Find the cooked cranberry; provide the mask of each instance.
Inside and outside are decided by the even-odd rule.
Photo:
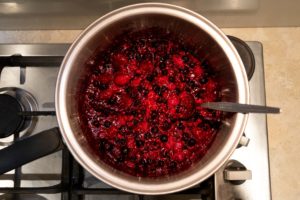
[[[190,68],[194,68],[195,67],[195,63],[191,63],[188,65]]]
[[[196,126],[198,127],[205,131],[209,130],[210,126],[206,123],[202,122],[203,123],[200,123]]]
[[[168,75],[168,71],[164,69],[161,71],[162,76],[163,75],[164,76]]]
[[[172,76],[171,75],[168,79],[169,81],[173,83],[175,80],[176,79]]]
[[[189,87],[185,87],[185,91],[190,92],[191,92],[191,89]]]
[[[101,139],[99,143],[99,151],[101,152],[105,151],[105,147],[106,141],[105,139]]]
[[[122,146],[126,144],[126,140],[123,138],[119,139],[115,142],[118,144]]]
[[[182,106],[178,105],[176,107],[176,113],[180,113],[181,107]]]
[[[139,111],[140,114],[144,115],[146,112],[146,110],[141,108]]]
[[[102,83],[99,81],[95,81],[94,84],[94,86],[100,89],[100,90],[104,90],[108,89],[108,84]]]
[[[102,139],[99,143],[99,150],[100,152],[107,151],[109,152],[110,151],[113,149],[113,145],[111,143],[104,139]]]
[[[154,76],[153,75],[149,75],[145,78],[150,82],[152,82],[154,80]]]
[[[128,93],[130,97],[134,99],[138,97],[138,92],[136,90],[132,90]]]
[[[128,132],[128,130],[129,130],[127,126],[121,126],[119,129],[122,134],[123,132],[123,134]]]
[[[141,101],[139,99],[135,99],[133,103],[134,106],[137,106],[141,104]]]
[[[197,119],[201,119],[202,117],[200,113],[196,111],[197,112],[194,112],[192,116],[192,120],[196,121]]]
[[[160,167],[164,166],[164,161],[163,160],[159,160],[158,163],[159,168]]]
[[[117,159],[118,164],[119,163],[123,163],[124,161],[124,157],[123,156],[119,156]]]
[[[175,90],[176,94],[180,94],[181,90],[179,88],[175,88]]]
[[[117,103],[118,99],[116,96],[114,96],[110,98],[109,97],[108,104],[113,105]]]
[[[188,79],[185,75],[181,75],[180,77],[179,75],[179,80],[184,83],[188,81]]]
[[[135,57],[137,61],[141,61],[142,59],[142,58],[141,54],[137,53],[136,52]]]
[[[155,85],[152,86],[154,92],[160,95],[161,91],[161,90],[160,86],[159,86],[155,84]]]
[[[142,159],[140,162],[142,166],[142,167],[146,167],[147,165],[148,164],[146,159]]]
[[[183,130],[185,128],[182,122],[179,122],[177,126],[177,127],[179,130]]]
[[[152,142],[153,147],[156,147],[158,143],[155,141]]]
[[[164,57],[160,57],[159,60],[160,64],[161,63],[166,61],[166,58]]]
[[[175,161],[171,161],[170,163],[170,167],[173,171],[174,170],[177,168],[177,163]]]
[[[176,118],[170,117],[169,118],[172,124],[173,122],[173,124],[178,120]]]
[[[100,126],[100,122],[98,120],[94,120],[93,122],[92,120],[92,125],[96,127],[99,127]]]
[[[209,126],[210,128],[214,129],[218,129],[220,125],[220,122],[216,121],[208,120],[206,122]]]
[[[167,150],[163,150],[161,153],[162,157],[165,158],[169,158],[170,156],[168,151]]]
[[[121,150],[121,152],[123,155],[127,155],[129,151],[129,150],[127,147],[123,147]]]
[[[190,137],[188,133],[184,132],[182,135],[182,140],[186,142],[188,141]]]
[[[112,123],[109,121],[105,121],[104,124],[105,127],[108,128],[110,127]]]
[[[130,115],[137,116],[138,112],[136,110],[132,110],[130,113],[132,114]]]
[[[160,96],[157,100],[158,103],[167,103],[167,100],[165,98],[161,97]]]
[[[140,93],[142,93],[144,89],[143,86],[139,85],[137,88]]]
[[[140,140],[136,140],[135,142],[137,147],[140,147],[144,145],[144,141]]]
[[[89,93],[87,94],[88,98],[92,100],[96,97],[94,93]]]
[[[196,85],[195,81],[191,80],[188,82],[188,84],[191,88],[195,88],[196,86]]]
[[[162,61],[159,65],[159,66],[161,69],[165,69],[166,68],[166,64],[163,62]]]
[[[194,146],[196,144],[196,140],[192,138],[189,139],[187,144],[189,144],[187,145],[191,147]]]
[[[207,77],[203,77],[199,80],[201,84],[206,84],[208,81]]]
[[[103,109],[102,105],[97,102],[93,102],[89,105],[96,111],[99,112],[103,112],[104,108]]]
[[[129,158],[131,161],[135,162],[137,159],[135,156],[133,156]]]
[[[190,49],[188,45],[184,44],[183,43],[181,49],[185,51],[185,52],[189,52],[192,51],[191,47]]]
[[[100,106],[99,112],[101,112],[101,115],[105,117],[108,117],[110,114],[111,113],[109,109],[101,108]],[[95,110],[97,111],[96,108]]]
[[[103,65],[103,68],[107,70],[111,68],[112,68],[112,63],[111,65],[110,61],[107,61],[107,63]]]
[[[145,89],[144,88],[143,95],[146,96],[149,94],[149,90]]]
[[[171,128],[171,124],[167,121],[164,121],[162,127],[163,130],[166,131],[170,129]]]
[[[158,112],[154,110],[154,111],[151,112],[151,119],[154,119],[158,117]]]
[[[132,91],[132,87],[126,87],[125,90],[129,95]]]
[[[139,122],[139,120],[135,119],[133,121],[133,125],[137,125]]]
[[[168,90],[168,86],[167,88],[164,84],[161,88],[161,92],[164,92]]]
[[[94,68],[93,70],[93,74],[98,75],[101,73],[100,69],[98,68]]]
[[[111,151],[113,148],[113,144],[109,143],[106,143],[105,146],[106,151]]]
[[[152,42],[152,46],[155,48],[157,48],[159,45],[158,40],[157,42],[156,40]]]
[[[183,56],[182,59],[184,62],[188,62],[189,61],[189,57],[187,56]]]
[[[203,90],[200,90],[196,92],[195,97],[197,98],[201,98],[203,96],[204,92]]]
[[[180,70],[183,75],[187,75],[189,72],[189,70],[186,66],[185,68]]]
[[[151,137],[151,132],[150,134],[149,132],[145,134],[144,137],[146,139],[150,139]]]
[[[202,61],[201,66],[204,68],[209,68],[209,64],[207,60],[203,60],[205,61]]]
[[[163,142],[167,142],[168,140],[168,136],[164,134],[160,136],[160,140]]]
[[[159,130],[157,126],[155,126],[151,128],[151,132],[154,133],[158,133]]]

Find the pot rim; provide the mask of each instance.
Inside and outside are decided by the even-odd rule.
[[[243,64],[236,50],[230,41],[223,32],[212,23],[202,16],[197,13],[181,7],[173,5],[161,3],[141,3],[120,8],[103,16],[90,25],[78,36],[69,49],[62,63],[57,79],[55,97],[55,104],[57,112],[57,117],[60,130],[65,142],[75,159],[88,171],[94,176],[106,183],[116,188],[132,193],[150,195],[159,195],[177,192],[193,186],[203,181],[215,173],[229,158],[234,151],[240,139],[245,128],[248,116],[249,115],[237,113],[235,125],[232,130],[230,138],[231,142],[222,149],[222,154],[219,153],[206,167],[190,176],[177,180],[173,182],[161,184],[142,184],[138,182],[131,182],[106,171],[97,164],[97,162],[89,157],[82,148],[75,137],[71,127],[67,110],[67,104],[66,100],[67,90],[67,84],[69,75],[75,55],[85,44],[85,42],[97,32],[99,28],[109,22],[120,19],[125,16],[144,13],[168,14],[182,18],[198,26],[204,30],[212,37],[216,40],[227,56],[232,66],[238,82],[238,103],[249,103],[249,88],[246,74],[243,68]]]

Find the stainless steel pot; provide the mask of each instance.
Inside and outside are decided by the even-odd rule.
[[[205,56],[209,63],[214,67],[217,74],[217,78],[222,88],[222,100],[243,103],[249,103],[249,91],[247,79],[243,64],[236,50],[227,37],[213,24],[203,17],[196,13],[178,6],[158,3],[145,3],[125,7],[114,11],[102,17],[89,26],[73,43],[63,61],[58,77],[56,91],[56,109],[60,130],[64,140],[69,149],[78,162],[88,171],[93,175],[104,182],[115,187],[129,192],[143,194],[149,194],[153,195],[171,193],[186,189],[204,180],[213,174],[224,164],[236,147],[241,137],[247,121],[247,115],[241,114],[236,114],[224,121],[213,144],[203,159],[189,169],[179,174],[160,178],[141,178],[128,175],[110,167],[99,159],[91,150],[84,135],[82,134],[78,109],[79,106],[76,97],[79,92],[80,85],[84,79],[86,71],[83,67],[88,58],[97,50],[105,49],[114,39],[114,37],[126,30],[138,30],[149,27],[161,27],[176,33],[188,43],[196,47],[199,52],[205,52]]]

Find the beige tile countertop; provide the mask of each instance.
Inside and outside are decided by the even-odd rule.
[[[264,60],[266,84],[267,105],[278,106],[282,108],[282,113],[279,115],[268,115],[268,122],[270,158],[271,172],[272,195],[274,200],[294,200],[300,198],[300,175],[299,171],[300,167],[300,133],[300,73],[300,27],[296,28],[256,28],[222,29],[226,34],[235,36],[247,41],[253,40],[259,41],[263,44],[264,52]],[[0,31],[0,43],[63,43],[72,42],[76,36],[81,32],[77,30],[59,31]]]
[[[266,91],[267,104],[281,107],[283,112],[279,115],[268,115],[268,122],[269,146],[270,156],[271,175],[272,195],[274,200],[295,200],[300,198],[300,174],[298,170],[300,169],[300,148],[299,144],[300,140],[300,109],[298,105],[300,101],[300,28],[264,28],[252,29],[223,29],[226,34],[233,35],[245,40],[256,40],[262,42],[264,50],[264,59]]]

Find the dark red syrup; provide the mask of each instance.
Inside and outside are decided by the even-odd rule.
[[[98,52],[86,62],[85,68],[89,70],[78,98],[81,124],[91,146],[103,161],[115,168],[131,175],[143,177],[153,177],[164,176],[180,172],[189,168],[206,154],[214,139],[220,126],[221,112],[208,110],[195,105],[198,103],[220,101],[219,87],[212,69],[197,52],[174,35],[157,28],[152,28],[134,32],[127,32],[116,37],[113,43],[104,51]]]

